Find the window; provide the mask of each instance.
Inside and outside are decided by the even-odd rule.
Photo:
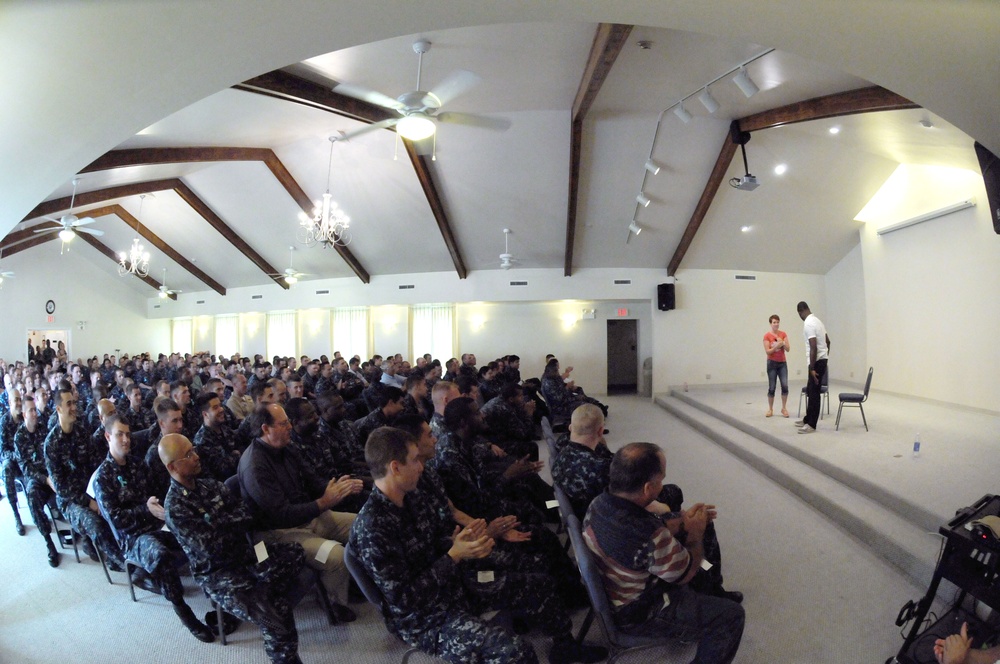
[[[220,355],[231,356],[239,351],[239,314],[232,314],[230,315],[220,315],[215,317],[215,354]]]
[[[429,352],[433,358],[441,359],[442,363],[454,355],[454,306],[450,305],[417,305],[412,307],[413,320],[412,331],[412,349],[417,357]]]
[[[369,311],[367,307],[357,307],[353,308],[339,308],[334,310],[333,317],[333,338],[334,350],[339,351],[344,358],[350,358],[357,354],[363,361],[369,357],[368,339],[369,335]]]
[[[283,357],[296,356],[296,312],[267,313],[266,346],[266,356],[268,360],[277,355]]]
[[[192,352],[192,322],[191,318],[182,318],[172,320],[172,335],[171,344],[172,352],[176,353],[185,354]]]

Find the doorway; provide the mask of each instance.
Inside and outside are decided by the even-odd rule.
[[[69,353],[69,329],[35,329],[28,330],[27,337],[32,346],[38,350],[44,351],[46,345],[46,341],[50,343],[53,351],[57,351],[60,341],[67,350],[67,357],[72,357]],[[21,350],[27,355],[26,345]]]
[[[636,394],[638,385],[637,326],[638,320],[607,320],[607,391],[609,395],[624,394]]]

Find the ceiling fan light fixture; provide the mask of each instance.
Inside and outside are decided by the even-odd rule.
[[[158,297],[161,299],[167,299],[168,295],[166,291],[161,289],[159,292]]]
[[[69,228],[65,228],[59,231],[58,236],[63,243],[68,243],[73,240],[76,236],[75,232]]]
[[[714,114],[720,107],[719,103],[714,98],[711,94],[707,86],[706,86],[699,95],[698,99],[700,102],[710,114]]]
[[[416,112],[403,117],[396,125],[397,131],[399,135],[408,140],[417,141],[430,137],[436,132],[436,124],[423,112]]]
[[[736,75],[732,80],[748,99],[759,92],[759,88],[750,77],[744,67],[741,67]]]
[[[289,285],[293,285],[297,283],[298,282],[298,278],[293,275],[286,275],[288,276],[284,277],[284,281]]]

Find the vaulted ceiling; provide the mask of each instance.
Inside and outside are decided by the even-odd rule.
[[[95,217],[103,236],[74,242],[70,250],[85,252],[101,270],[116,271],[113,253],[127,248],[138,233],[151,253],[149,280],[131,279],[137,291],[152,295],[161,282],[189,293],[269,283],[286,288],[280,274],[290,263],[309,278],[351,277],[367,283],[371,275],[500,269],[505,227],[511,229],[509,249],[523,267],[574,270],[593,267],[701,268],[824,273],[857,244],[859,223],[852,219],[900,162],[977,169],[971,138],[933,114],[872,83],[771,47],[670,29],[585,23],[530,23],[428,31],[322,54],[220,91],[152,124],[82,170],[73,214]],[[433,146],[400,141],[392,129],[379,129],[333,144],[329,182],[330,137],[348,134],[396,113],[331,91],[339,82],[396,96],[415,89],[418,59],[411,45],[420,37],[433,43],[423,60],[423,89],[430,89],[456,69],[475,72],[481,84],[447,103],[445,111],[481,115],[485,125],[510,125],[506,132],[474,125],[440,123]],[[334,199],[351,218],[351,243],[338,250],[304,246],[295,239],[300,216],[328,187]],[[72,184],[68,181],[25,217],[3,242],[4,256],[22,249],[54,261],[61,247],[32,232],[68,210]],[[746,147],[749,169],[762,183],[755,192],[735,190],[725,183],[744,174],[742,158],[729,138],[733,119],[752,132]],[[721,107],[712,115],[691,95],[684,106],[695,117],[686,124],[667,109],[722,75],[709,89]],[[725,74],[765,51],[746,68],[761,91],[747,99]],[[642,167],[649,157],[663,168],[653,177]],[[644,230],[638,237],[627,231],[633,218]],[[652,201],[647,208],[635,203],[640,190]]]

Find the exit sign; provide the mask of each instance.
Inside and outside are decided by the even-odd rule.
[[[628,309],[626,308],[618,308],[617,311],[617,317],[624,317],[628,316]]]

